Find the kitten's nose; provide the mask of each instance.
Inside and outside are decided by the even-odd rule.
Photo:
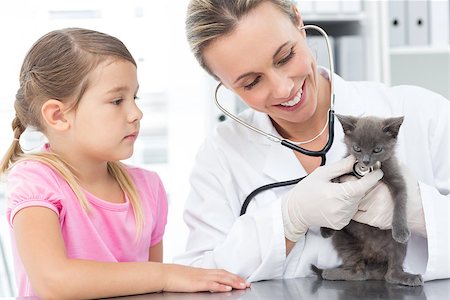
[[[364,155],[362,159],[362,161],[366,166],[368,165],[370,161],[370,157],[368,155]]]

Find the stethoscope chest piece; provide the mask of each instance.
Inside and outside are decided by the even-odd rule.
[[[377,161],[373,166],[369,167],[360,162],[356,161],[354,165],[353,166],[353,173],[356,177],[360,178],[364,177],[368,173],[381,168],[381,162]]]

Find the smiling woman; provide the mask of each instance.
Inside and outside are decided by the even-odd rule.
[[[212,76],[250,107],[237,116],[246,123],[281,140],[286,139],[302,143],[302,147],[313,152],[322,149],[329,143],[325,128],[334,126],[332,122],[327,123],[327,113],[330,106],[332,77],[334,82],[335,112],[348,115],[404,116],[405,121],[398,137],[399,147],[397,157],[414,172],[402,172],[413,200],[407,202],[408,216],[412,233],[405,262],[409,272],[423,275],[424,280],[450,277],[448,249],[450,232],[448,224],[450,201],[448,182],[450,166],[446,154],[449,150],[449,101],[427,90],[411,86],[389,87],[379,83],[347,81],[318,64],[313,53],[309,48],[301,11],[290,0],[191,0],[186,16],[187,39],[198,62]],[[381,179],[384,173],[378,169],[355,181],[337,182],[333,179],[351,172],[355,161],[353,155],[343,159],[346,152],[343,129],[335,125],[335,139],[326,155],[326,163],[322,167],[320,158],[295,152],[267,139],[259,134],[231,120],[218,125],[199,150],[191,177],[191,191],[185,205],[184,219],[190,231],[185,253],[177,257],[176,261],[194,266],[219,267],[237,273],[250,281],[313,276],[312,264],[324,269],[337,268],[342,261],[331,242],[320,235],[318,226],[342,230],[358,214],[358,222],[387,229],[397,220],[378,222],[381,217],[388,214],[393,200]],[[269,186],[276,182],[291,182],[291,186],[266,191],[257,195],[249,205],[245,216],[240,213],[245,197],[260,186]],[[427,99],[427,106],[423,106],[423,99]]]

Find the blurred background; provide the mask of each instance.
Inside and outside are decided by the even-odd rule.
[[[189,191],[189,175],[197,149],[215,124],[226,119],[214,106],[213,94],[216,83],[198,66],[188,47],[184,33],[184,19],[188,0],[157,1],[135,0],[79,0],[75,1],[53,0],[16,0],[0,2],[0,155],[4,154],[12,140],[11,122],[14,116],[13,104],[19,83],[18,78],[22,61],[27,51],[38,38],[49,31],[66,27],[82,27],[98,30],[116,36],[125,43],[137,61],[140,87],[139,104],[144,113],[140,135],[136,143],[134,156],[125,162],[158,172],[165,185],[169,201],[169,218],[164,241],[164,262],[171,262],[174,256],[183,252],[188,232],[182,220],[183,205]],[[306,24],[315,24],[321,26],[329,33],[334,51],[335,71],[346,80],[366,80],[383,82],[389,85],[412,84],[426,87],[450,99],[449,0],[396,0],[392,1],[348,0],[301,0],[296,2]],[[0,296],[15,296],[15,289],[10,244],[10,235],[5,215],[6,208],[4,184],[0,182]],[[309,43],[321,65],[329,67],[324,40],[313,32],[309,32]],[[24,149],[31,150],[42,145],[45,141],[43,135],[28,130],[20,141]],[[222,99],[223,104],[236,113],[246,107],[230,93],[224,92]]]

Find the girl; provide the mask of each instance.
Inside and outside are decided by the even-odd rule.
[[[383,174],[372,172],[359,180],[339,184],[331,182],[332,178],[351,172],[354,159],[350,157],[341,160],[346,151],[342,126],[335,121],[335,136],[324,166],[320,167],[321,159],[290,150],[232,121],[218,124],[199,151],[191,178],[191,192],[185,206],[185,220],[190,230],[186,252],[178,257],[177,262],[196,266],[225,268],[251,281],[268,279],[312,276],[311,263],[326,269],[337,267],[340,262],[330,240],[322,238],[317,228],[322,226],[341,230],[352,219],[381,228],[390,228],[391,219],[383,217],[392,211],[392,201],[385,185],[379,184],[369,192]],[[244,121],[279,138],[288,139],[311,151],[318,151],[327,145],[331,88],[329,71],[319,66],[307,44],[307,36],[300,13],[290,0],[190,0],[186,21],[186,31],[189,44],[200,65],[224,86],[236,94],[250,107],[239,116]],[[412,233],[404,265],[407,272],[423,274],[425,280],[450,277],[449,232],[450,193],[449,178],[449,102],[441,96],[421,88],[409,86],[388,87],[378,83],[348,82],[334,74],[335,113],[349,115],[406,116],[399,135],[398,158],[412,170],[403,174],[408,185],[408,224]],[[247,214],[240,216],[240,210],[245,198],[253,191],[263,185],[307,176],[296,185],[266,191],[255,196],[248,206]]]
[[[132,155],[134,143],[139,133],[139,125],[142,115],[135,102],[138,87],[136,63],[123,43],[114,37],[91,30],[71,28],[50,32],[39,39],[26,55],[20,74],[20,85],[15,102],[16,116],[12,123],[14,140],[0,166],[0,172],[9,172],[7,185],[9,205],[7,214],[13,233],[13,247],[20,296],[38,295],[43,298],[98,298],[161,291],[228,291],[232,288],[244,289],[248,286],[241,278],[222,270],[206,270],[161,263],[163,250],[162,238],[167,217],[167,203],[164,188],[157,174],[119,163]],[[32,127],[44,133],[49,141],[41,151],[33,154],[24,154],[19,143],[21,135],[27,127]]]

